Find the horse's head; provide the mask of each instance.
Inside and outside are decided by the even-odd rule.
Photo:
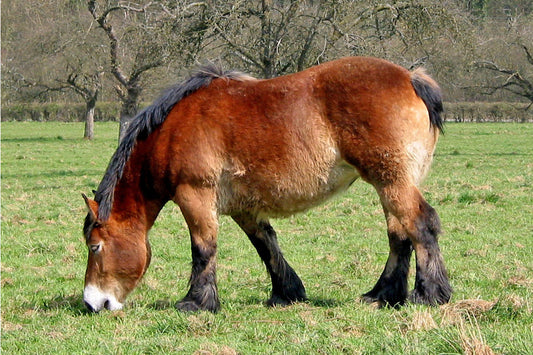
[[[105,308],[109,310],[118,310],[122,308],[125,299],[138,283],[149,265],[151,256],[150,248],[146,236],[146,230],[138,225],[133,219],[124,219],[118,220],[112,216],[106,222],[98,219],[98,203],[84,196],[85,201],[89,211],[85,220],[84,229],[84,234],[88,250],[88,263],[85,277],[84,302],[89,310],[97,312]]]

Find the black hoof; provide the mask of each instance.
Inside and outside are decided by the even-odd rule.
[[[181,300],[176,306],[176,307],[179,311],[186,312],[211,311],[209,312],[216,313],[219,309],[219,305],[215,304],[214,304],[210,306],[203,306],[199,304],[192,300]]]
[[[406,300],[407,296],[404,292],[399,291],[395,288],[384,288],[379,291],[377,291],[374,289],[366,293],[361,296],[361,301],[368,304],[377,304],[379,308],[384,307],[389,307],[398,308],[404,305]]]
[[[368,296],[365,294],[361,296],[360,301],[363,303],[375,306],[377,308],[382,308],[386,306],[388,304],[381,300],[380,300],[377,298]]]
[[[177,309],[184,312],[194,312],[199,311],[201,310],[199,306],[195,303],[192,301],[180,301],[176,306]]]
[[[292,304],[298,302],[303,302],[307,300],[307,299],[304,293],[303,295],[300,295],[288,298],[289,297],[284,297],[276,295],[274,295],[266,302],[267,306],[272,307],[284,307]]]
[[[431,306],[441,305],[449,302],[451,298],[452,290],[451,286],[449,284],[439,285],[435,285],[428,286],[416,288],[414,289],[409,297],[409,302],[418,304],[433,305]]]

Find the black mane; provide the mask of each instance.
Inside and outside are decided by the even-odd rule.
[[[116,151],[112,157],[102,180],[95,194],[95,201],[99,203],[98,212],[98,217],[100,221],[105,221],[109,218],[113,202],[115,188],[123,173],[124,168],[133,150],[137,141],[146,139],[155,128],[162,124],[174,105],[184,98],[198,90],[209,85],[214,78],[223,78],[239,80],[246,78],[246,75],[235,71],[225,71],[219,67],[214,65],[208,65],[201,68],[197,71],[188,79],[178,84],[171,87],[151,105],[140,112],[136,116],[130,123],[125,134]]]

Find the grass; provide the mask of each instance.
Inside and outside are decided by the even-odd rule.
[[[7,354],[83,354],[87,353],[120,354],[185,353],[194,354],[313,354],[318,353],[383,354],[527,354],[533,345],[533,124],[448,124],[438,147],[432,171],[423,188],[426,197],[440,214],[444,229],[440,242],[455,292],[451,304],[439,307],[407,306],[399,310],[377,309],[359,302],[358,297],[374,285],[384,265],[388,250],[384,219],[375,192],[363,182],[356,182],[347,194],[307,213],[273,222],[287,258],[306,284],[309,301],[284,308],[268,309],[263,304],[270,292],[269,277],[251,245],[230,219],[220,218],[218,278],[222,309],[217,315],[206,313],[183,314],[174,309],[174,304],[186,294],[190,263],[188,233],[177,206],[166,205],[151,233],[153,261],[142,283],[130,297],[123,311],[90,314],[85,311],[81,298],[87,251],[82,241],[81,230],[85,209],[81,195],[97,187],[116,144],[116,123],[96,124],[96,139],[91,142],[82,140],[82,123],[2,123],[1,326],[1,349]]]

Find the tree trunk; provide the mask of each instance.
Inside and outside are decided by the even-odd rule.
[[[127,96],[123,100],[120,115],[119,140],[119,144],[125,135],[128,127],[131,121],[135,116],[138,110],[138,101],[141,91],[141,87],[134,87],[127,90]]]
[[[95,110],[96,100],[94,97],[86,102],[85,124],[84,137],[84,139],[92,140],[94,137],[94,114]]]
[[[124,137],[130,122],[131,122],[132,118],[129,116],[125,116],[121,114],[120,120],[119,133],[119,143],[121,142]]]

